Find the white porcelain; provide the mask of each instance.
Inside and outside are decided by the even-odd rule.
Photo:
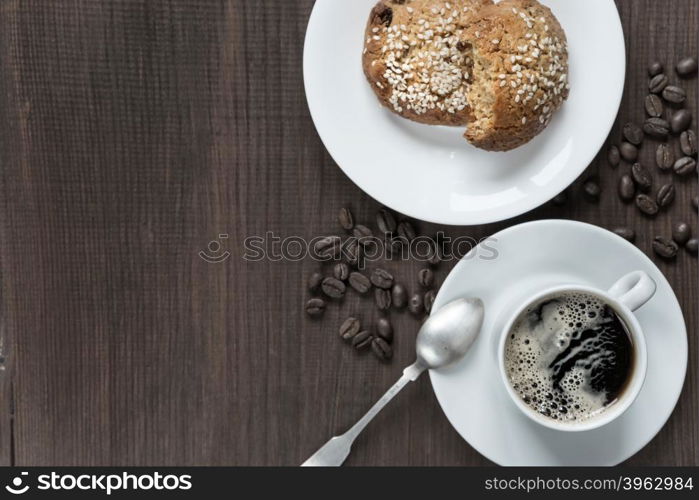
[[[669,283],[649,258],[634,246],[610,232],[592,225],[571,221],[548,220],[527,223],[504,230],[485,242],[486,249],[476,248],[457,265],[442,286],[434,304],[435,310],[456,298],[466,296],[480,297],[484,301],[486,314],[480,336],[464,359],[452,367],[429,373],[437,399],[450,422],[470,445],[493,462],[503,465],[538,466],[615,465],[627,459],[644,447],[660,430],[672,413],[681,392],[687,367],[687,333],[682,312]],[[647,349],[647,376],[642,388],[631,407],[611,423],[587,432],[562,432],[539,425],[519,410],[503,385],[499,369],[498,347],[500,335],[514,310],[541,291],[556,286],[573,284],[607,291],[619,277],[633,271],[644,271],[658,285],[654,297],[633,314],[644,333]],[[492,258],[493,247],[498,255]]]
[[[605,141],[617,114],[623,90],[625,74],[625,45],[619,16],[613,0],[543,0],[560,20],[569,40],[571,95],[545,131],[528,144],[507,153],[490,153],[473,148],[462,137],[464,129],[416,124],[395,115],[380,105],[363,74],[361,64],[365,25],[375,0],[317,0],[307,28],[304,53],[304,82],[310,112],[321,139],[336,162],[358,186],[380,202],[404,214],[427,221],[458,225],[475,225],[506,219],[529,211],[552,198],[573,182],[591,162]]]
[[[647,365],[647,352],[645,338],[642,329],[633,312],[645,304],[655,293],[657,285],[649,275],[643,271],[634,271],[623,276],[606,291],[597,288],[572,284],[550,287],[527,299],[514,311],[500,335],[498,358],[502,383],[515,404],[524,414],[535,422],[552,429],[567,432],[588,431],[610,423],[624,413],[636,399],[645,381]],[[506,371],[505,352],[508,337],[515,323],[529,307],[546,299],[570,292],[579,292],[594,296],[613,308],[627,327],[633,349],[633,370],[630,374],[628,385],[618,399],[601,414],[581,422],[565,422],[546,417],[523,402],[511,385]]]

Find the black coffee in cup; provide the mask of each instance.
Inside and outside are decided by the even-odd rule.
[[[523,402],[539,413],[553,419],[572,423],[585,421],[603,412],[617,401],[624,391],[631,376],[634,362],[634,347],[626,325],[613,308],[597,296],[580,292],[564,292],[544,299],[526,309],[517,319],[508,335],[505,347],[505,368],[510,384]]]

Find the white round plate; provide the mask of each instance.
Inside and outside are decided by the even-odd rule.
[[[443,284],[434,305],[434,310],[459,297],[472,296],[483,298],[486,312],[482,330],[471,350],[461,362],[442,370],[429,372],[438,401],[452,425],[472,447],[497,464],[512,466],[592,466],[615,465],[634,455],[656,435],[672,413],[680,394],[685,377],[688,353],[686,330],[682,312],[670,285],[658,269],[640,250],[614,234],[598,227],[573,221],[547,220],[518,225],[494,235],[486,245],[497,250],[497,258],[493,258],[491,249],[480,253],[478,247],[458,264]],[[646,381],[637,399],[627,411],[613,422],[595,430],[567,433],[546,428],[532,421],[519,410],[506,391],[498,369],[497,345],[505,323],[514,309],[537,291],[550,286],[565,284],[582,284],[606,290],[621,276],[636,269],[646,271],[658,284],[656,295],[636,313],[647,341],[648,361]]]
[[[361,63],[365,25],[375,0],[317,0],[307,28],[304,53],[304,75],[306,94],[311,114],[320,137],[335,161],[358,186],[378,201],[406,215],[431,222],[456,225],[475,225],[507,219],[531,210],[551,199],[574,181],[591,162],[605,141],[617,114],[622,95],[625,75],[625,47],[621,23],[613,0],[544,0],[561,22],[569,40],[570,97],[545,131],[525,146],[506,153],[490,153],[476,149],[463,139],[464,128],[432,126],[417,124],[397,116],[380,105],[363,74]]]

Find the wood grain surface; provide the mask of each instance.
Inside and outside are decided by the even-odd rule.
[[[405,315],[393,315],[397,332],[395,360],[387,365],[353,352],[337,339],[337,326],[352,311],[361,311],[366,321],[377,318],[372,305],[353,296],[327,311],[322,321],[310,321],[302,312],[305,278],[317,268],[311,260],[246,262],[242,257],[244,238],[259,235],[312,237],[336,230],[335,215],[341,206],[350,206],[359,221],[372,222],[379,205],[350,182],[330,158],[317,135],[307,110],[302,81],[303,39],[313,1],[95,0],[0,0],[0,352],[0,463],[22,465],[291,465],[300,463],[329,437],[351,423],[373,403],[412,360],[417,323]],[[448,424],[425,377],[395,400],[360,438],[348,463],[355,465],[488,465]],[[609,142],[619,141],[621,123],[642,120],[648,63],[656,58],[671,66],[682,56],[697,53],[698,3],[692,0],[619,0],[628,54],[627,82],[620,117]],[[672,221],[698,222],[689,201],[697,192],[696,178],[680,183],[675,207],[653,220],[641,219],[634,207],[621,204],[613,193],[619,172],[610,169],[602,152],[581,179],[596,176],[604,189],[600,204],[583,201],[578,180],[565,207],[545,206],[515,220],[476,228],[446,228],[418,223],[422,232],[480,237],[525,220],[556,217],[585,221],[609,228],[627,224],[638,231],[638,246],[648,253],[653,235],[668,234]],[[697,261],[683,252],[675,263],[657,262],[680,298],[689,331],[690,363],[684,391],[672,418],[655,439],[627,463],[638,465],[699,465],[698,314]],[[222,264],[206,263],[198,254],[223,233],[221,252],[231,252]],[[388,266],[412,285],[419,265]],[[690,92],[689,106],[696,112],[696,79],[682,83]],[[442,280],[453,264],[444,264],[437,274]],[[643,158],[652,165],[652,152],[646,147]]]

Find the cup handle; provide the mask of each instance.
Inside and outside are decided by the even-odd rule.
[[[634,271],[622,277],[608,290],[608,294],[626,306],[632,311],[636,311],[638,309],[651,299],[655,293],[657,286],[654,280],[645,271]]]

